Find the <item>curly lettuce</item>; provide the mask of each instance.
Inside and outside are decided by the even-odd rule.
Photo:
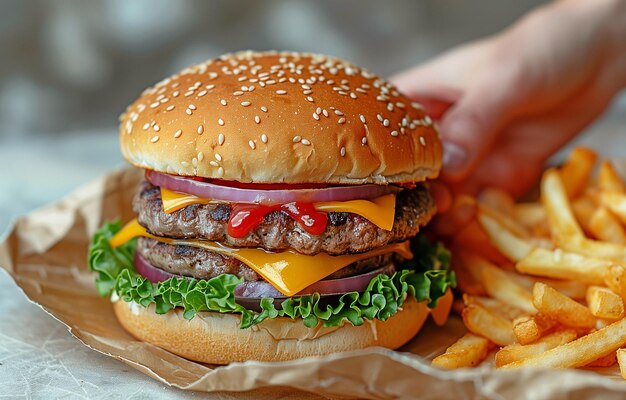
[[[134,239],[114,249],[108,242],[122,227],[118,221],[104,224],[95,234],[89,249],[88,265],[91,270],[97,272],[96,287],[101,296],[108,296],[114,292],[124,301],[138,303],[145,307],[154,303],[157,314],[163,314],[177,307],[183,309],[183,317],[190,320],[200,311],[241,314],[241,328],[245,329],[257,324],[268,318],[285,317],[302,320],[305,326],[313,327],[320,323],[326,327],[339,326],[347,322],[355,326],[362,325],[365,320],[386,320],[396,314],[408,296],[414,297],[418,302],[427,301],[430,308],[436,306],[438,299],[445,294],[448,288],[456,285],[454,273],[449,270],[450,253],[439,243],[433,245],[423,234],[412,240],[411,247],[415,257],[404,264],[392,276],[380,275],[373,278],[364,292],[350,292],[342,295],[332,304],[322,305],[318,294],[287,298],[277,310],[272,298],[263,298],[260,303],[261,313],[246,309],[235,301],[234,288],[244,280],[234,275],[225,274],[206,280],[173,278],[157,283],[152,283],[135,271],[133,260],[136,243]]]

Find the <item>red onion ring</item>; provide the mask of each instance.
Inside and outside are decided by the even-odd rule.
[[[254,189],[230,186],[201,181],[187,177],[172,175],[146,170],[146,179],[154,185],[178,192],[192,194],[199,197],[241,203],[272,204],[283,204],[296,201],[301,202],[347,201],[357,199],[372,199],[390,193],[398,192],[402,188],[392,185],[381,185],[371,184],[348,186],[333,186],[321,188],[297,188],[301,185],[295,185],[295,189]]]
[[[142,276],[148,279],[150,282],[155,283],[165,281],[173,277],[179,278],[184,277],[189,279],[193,278],[184,276],[171,273],[156,267],[151,264],[146,260],[136,251],[134,257],[134,263],[136,271]]]

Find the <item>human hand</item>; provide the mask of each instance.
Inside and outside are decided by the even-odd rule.
[[[475,194],[486,186],[500,187],[515,195],[522,195],[536,182],[548,157],[554,153],[600,115],[614,96],[626,83],[626,0],[573,0],[552,3],[531,13],[501,34],[454,49],[425,64],[399,74],[391,79],[401,90],[423,105],[434,118],[438,119],[444,145],[444,165],[441,178],[455,191]],[[445,209],[450,202],[440,185],[435,184],[438,201]]]

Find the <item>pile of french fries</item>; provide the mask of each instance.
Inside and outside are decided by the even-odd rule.
[[[626,184],[609,160],[602,161],[595,174],[597,156],[591,149],[577,147],[562,166],[545,171],[540,184],[540,201],[517,203],[507,193],[492,189],[485,190],[476,198],[461,196],[456,199],[450,214],[458,213],[471,216],[462,228],[452,234],[449,241],[459,288],[464,297],[455,304],[469,332],[432,361],[434,365],[450,369],[476,366],[486,359],[490,352],[495,351],[495,367],[500,368],[541,367],[564,368],[591,367],[609,367],[619,363],[622,376],[626,379],[626,340],[626,322],[624,306],[626,299]]]

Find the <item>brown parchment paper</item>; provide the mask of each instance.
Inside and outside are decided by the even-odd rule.
[[[258,398],[272,398],[272,387],[283,389],[289,387],[329,397],[394,398],[481,398],[496,399],[525,398],[529,399],[626,398],[626,384],[619,375],[617,368],[586,370],[545,370],[495,371],[489,361],[477,369],[442,371],[431,367],[429,361],[465,332],[460,319],[453,316],[444,327],[439,328],[430,323],[408,344],[398,351],[376,348],[278,363],[264,363],[252,361],[224,366],[213,366],[191,362],[159,348],[136,340],[124,331],[115,318],[108,299],[99,298],[95,289],[94,275],[86,269],[86,254],[91,235],[104,220],[121,218],[126,221],[132,218],[131,199],[143,172],[135,169],[124,169],[107,175],[91,183],[59,202],[19,219],[0,245],[0,264],[11,276],[29,299],[66,326],[72,334],[88,347],[117,359],[153,378],[180,389],[200,391],[246,391],[265,388],[258,392]]]

